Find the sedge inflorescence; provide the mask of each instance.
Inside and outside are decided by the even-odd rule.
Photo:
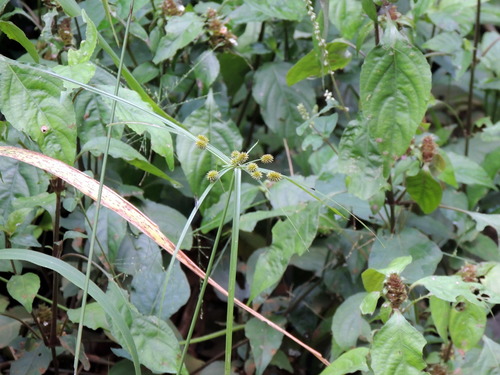
[[[254,180],[261,180],[264,175],[263,171],[259,170],[258,162],[265,164],[269,164],[274,161],[274,157],[270,154],[264,154],[258,159],[250,161],[248,152],[235,150],[230,155],[229,163],[225,166],[231,168],[239,168],[247,172]],[[209,143],[209,139],[203,135],[197,135],[195,142],[196,147],[205,151]],[[281,173],[274,171],[270,171],[264,170],[267,179],[272,182],[277,182],[283,179],[283,175]],[[206,179],[211,183],[216,182],[220,177],[218,170],[210,170],[206,175]]]

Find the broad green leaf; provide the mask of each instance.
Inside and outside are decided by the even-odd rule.
[[[377,10],[375,4],[373,0],[361,0],[362,6],[363,9],[366,14],[373,21],[377,21],[378,17]]]
[[[122,103],[117,103],[116,112],[116,117],[122,121],[130,121],[133,123],[127,123],[128,127],[133,130],[136,134],[141,135],[146,131],[150,136],[151,146],[154,151],[165,158],[170,169],[173,169],[174,162],[173,151],[173,143],[170,133],[163,123],[156,117],[150,116],[145,112],[134,107],[126,105]],[[153,113],[150,105],[141,99],[138,93],[132,90],[120,87],[119,96],[132,103]],[[97,85],[97,87],[109,93],[114,92],[114,87],[106,85]],[[110,105],[110,101],[105,98],[105,101]],[[136,123],[141,122],[146,124]],[[110,119],[105,120],[109,122]]]
[[[37,63],[39,62],[39,58],[38,53],[35,47],[32,42],[28,39],[23,31],[13,23],[9,21],[0,20],[0,31],[6,34],[8,38],[16,41],[22,45],[29,54],[33,60]]]
[[[83,325],[93,330],[101,328],[109,331],[110,327],[108,323],[104,309],[96,302],[92,302],[87,304],[86,306]],[[80,321],[81,308],[76,309],[70,309],[67,311],[68,317],[71,321],[75,323],[79,323]]]
[[[162,256],[156,243],[152,241],[145,234],[140,234],[137,238],[133,238],[130,236],[126,236],[120,244],[114,264],[118,271],[133,276],[142,271],[147,271],[155,273],[161,272],[163,269]]]
[[[466,242],[461,245],[464,250],[486,261],[491,261],[500,262],[500,254],[498,244],[490,237],[481,233],[479,233],[475,239],[471,242]]]
[[[228,91],[228,95],[233,96],[238,91],[245,81],[245,76],[250,69],[246,60],[242,56],[231,53],[219,53],[216,55],[220,64],[220,73],[226,86]]]
[[[291,206],[268,211],[258,211],[250,212],[246,213],[240,217],[240,231],[253,232],[258,222],[266,219],[271,218],[283,216],[290,215],[296,210],[296,206]]]
[[[284,2],[280,0],[246,0],[245,4],[251,8],[265,15],[270,18],[274,18],[295,21],[301,21],[306,14],[306,6],[302,0],[288,0]]]
[[[200,228],[203,233],[207,233],[211,230],[217,228],[220,224],[224,208],[228,198],[229,192],[225,192],[220,197],[218,202],[208,208],[204,213]],[[244,213],[249,208],[250,208],[260,190],[259,186],[254,184],[242,183],[242,192],[240,196],[241,213]],[[235,197],[233,193],[231,195],[230,201],[224,224],[226,224],[233,220],[234,204]],[[173,239],[170,235],[169,238]]]
[[[366,124],[361,121],[354,120],[349,122],[342,136],[339,147],[339,162],[338,166],[339,172],[346,175],[346,184],[350,193],[362,199],[367,200],[377,193],[384,189],[387,184],[383,172],[383,157],[378,151],[373,141],[369,138]]]
[[[186,118],[184,122],[192,133],[196,135],[203,135],[207,137],[212,145],[228,156],[234,150],[240,150],[242,143],[242,138],[235,124],[230,120],[224,120],[214,99],[213,95],[209,93],[208,97],[203,107],[194,111],[191,115]],[[200,197],[210,182],[206,178],[206,173],[214,169],[219,169],[220,161],[214,157],[211,153],[205,150],[200,150],[193,141],[182,137],[178,137],[176,148],[179,160],[190,187],[195,196]],[[215,186],[205,202],[207,206],[214,202],[218,202],[218,197],[222,192],[219,186]],[[206,207],[204,203],[202,210]]]
[[[422,170],[415,176],[408,176],[406,179],[406,188],[411,197],[419,206],[425,214],[429,214],[437,208],[441,202],[442,194],[442,189],[440,185],[431,175],[428,171]]]
[[[254,86],[252,91],[254,99],[260,106],[261,113],[267,126],[281,138],[286,138],[293,146],[297,137],[296,132],[296,128],[303,123],[303,119],[297,109],[297,106],[302,103],[308,111],[312,110],[315,95],[310,83],[306,81],[298,83],[292,87],[288,86],[285,78],[287,73],[291,66],[289,63],[279,62],[274,63],[268,63],[259,68],[254,77]]]
[[[203,53],[199,56],[195,62],[194,72],[196,78],[202,82],[205,89],[211,86],[215,80],[218,76],[220,71],[220,66],[219,61],[214,53],[210,50]]]
[[[481,281],[483,285],[490,290],[494,292],[498,295],[500,295],[500,282],[499,284],[500,276],[500,264],[498,263],[497,263],[489,270]],[[497,246],[497,250],[498,252],[498,248]]]
[[[362,280],[364,288],[368,292],[372,292],[381,291],[383,288],[386,275],[374,269],[370,268],[362,272]]]
[[[454,1],[452,2],[443,2],[439,8],[428,12],[428,15],[431,21],[438,27],[446,31],[457,31],[463,36],[467,35],[471,30],[474,23],[475,10],[473,6],[466,6],[463,1]]]
[[[480,165],[468,158],[450,151],[448,151],[447,154],[452,164],[455,173],[456,181],[460,183],[467,184],[476,184],[492,188],[496,188],[491,179],[486,172]]]
[[[0,110],[9,122],[17,129],[25,133],[35,140],[44,154],[60,160],[70,165],[74,163],[76,146],[76,122],[71,100],[67,97],[61,98],[63,86],[60,80],[41,73],[34,74],[29,69],[21,68],[7,63],[3,58],[0,62]]]
[[[156,373],[176,373],[179,365],[180,353],[180,347],[177,339],[171,327],[165,321],[153,316],[149,316],[139,313],[135,307],[126,298],[126,292],[113,283],[108,288],[106,295],[111,303],[118,309],[125,318],[129,330],[132,336],[140,358],[140,363]],[[111,333],[121,345],[122,339],[122,334],[114,328],[114,321],[109,320],[112,326]]]
[[[496,41],[500,36],[498,32],[494,31],[490,31],[483,34],[481,43],[483,52],[488,48],[488,52],[483,55],[480,60],[481,64],[491,71],[495,73],[496,77],[500,75],[500,68],[496,62],[497,62],[500,57],[500,47]]]
[[[449,316],[449,326],[450,336],[453,343],[457,348],[467,351],[475,347],[483,335],[486,324],[486,310],[482,307],[476,305],[467,301],[459,302],[452,307]]]
[[[369,324],[362,316],[360,306],[367,293],[357,293],[347,298],[337,309],[333,317],[331,329],[334,339],[341,349],[345,350],[355,346],[359,337],[363,337],[366,340],[371,341],[371,329]]]
[[[110,141],[109,155],[115,158],[121,159],[141,170],[162,178],[170,182],[175,186],[179,186],[177,182],[167,175],[161,170],[152,164],[142,155],[132,147],[122,141],[112,138]],[[87,142],[81,149],[81,153],[90,152],[95,156],[100,156],[104,153],[107,140],[107,137],[97,137]]]
[[[273,241],[270,249],[259,256],[252,282],[250,300],[254,299],[260,293],[276,283],[280,280],[292,256],[296,254],[301,255],[308,249],[316,235],[318,227],[319,205],[315,203],[310,203],[290,216],[285,220],[275,224],[272,230],[273,237]]]
[[[380,241],[375,241],[371,250],[368,264],[369,268],[382,269],[393,260],[399,257],[408,256],[412,256],[412,261],[400,275],[411,283],[425,276],[433,274],[442,257],[442,253],[438,246],[424,235],[415,229],[411,228],[404,228],[400,233],[392,235],[387,234],[379,235]]]
[[[80,43],[80,48],[77,50],[70,49],[68,52],[68,65],[76,65],[84,63],[89,61],[94,51],[97,44],[97,31],[95,26],[84,10],[82,10],[82,17],[86,25],[86,39]]]
[[[443,32],[438,34],[434,37],[426,41],[421,47],[428,49],[435,51],[439,51],[450,54],[462,48],[462,39],[457,33],[453,32]]]
[[[492,375],[500,375],[500,345],[486,336],[484,334],[483,339],[484,344],[480,354],[478,360],[474,362],[470,368],[464,368],[463,371],[471,374]]]
[[[370,137],[378,143],[378,148],[390,158],[398,157],[405,153],[426,111],[431,89],[431,75],[430,68],[425,58],[418,49],[402,39],[396,39],[392,45],[378,45],[367,56],[362,67],[360,79],[360,104],[367,122]]]
[[[158,64],[174,56],[178,50],[186,46],[200,36],[203,31],[204,21],[193,12],[187,12],[180,16],[175,16],[170,18],[165,28],[166,35],[161,38],[154,57],[152,61],[154,64]]]
[[[469,211],[465,212],[476,222],[476,231],[483,231],[486,226],[490,226],[494,228],[500,234],[500,214],[486,214]]]
[[[361,304],[360,309],[362,314],[373,314],[377,306],[378,301],[381,295],[381,291],[372,291],[366,295]]]
[[[45,346],[43,342],[40,340],[34,345],[34,349],[30,351],[25,351],[21,357],[17,360],[13,362],[10,368],[10,375],[38,375],[42,374],[46,372],[52,360],[51,352],[49,348]]]
[[[152,63],[148,61],[145,62],[141,64],[140,64],[135,68],[134,69],[132,73],[141,84],[143,84],[147,83],[155,78],[160,74],[160,70]]]
[[[256,368],[256,375],[262,375],[264,371],[281,345],[283,337],[283,334],[269,327],[266,323],[252,317],[245,325],[245,335],[249,340]],[[275,323],[282,325],[286,323],[285,317],[278,317]]]
[[[143,200],[140,206],[143,212],[157,224],[162,232],[174,243],[178,242],[181,233],[187,221],[186,217],[178,211],[165,205],[148,200]],[[180,248],[186,250],[190,250],[193,242],[193,234],[191,229],[189,229],[186,234]]]
[[[40,280],[37,274],[31,273],[27,273],[22,275],[13,275],[7,283],[7,289],[10,295],[17,301],[30,313],[32,312],[32,305],[35,298],[40,288]]]
[[[362,5],[360,1],[346,0],[330,0],[329,5],[329,18],[335,28],[339,30],[342,36],[347,39],[352,39],[360,29],[364,19]]]
[[[319,51],[313,50],[303,57],[294,65],[290,69],[286,75],[286,81],[289,86],[291,86],[305,79],[312,77],[321,77],[325,75],[330,71],[334,71],[343,68],[350,62],[352,58],[351,54],[348,50],[348,45],[343,42],[333,42],[327,44],[328,57],[327,66],[324,65],[322,56],[318,55]]]
[[[131,286],[131,301],[137,308],[142,313],[146,315],[154,315],[166,321],[182,307],[189,299],[191,293],[188,281],[186,276],[180,267],[179,262],[175,262],[167,286],[165,293],[165,298],[162,298],[163,294],[163,286],[166,275],[166,271],[153,272],[148,269],[141,270],[134,275]],[[164,305],[159,307],[162,300]]]
[[[497,294],[489,290],[484,286],[482,284],[470,282],[464,282],[460,276],[456,275],[450,276],[429,276],[419,280],[414,283],[416,285],[422,285],[438,298],[451,302],[457,302],[459,297],[463,297],[468,301],[480,307],[484,306],[485,302],[494,303],[500,303],[500,295]]]
[[[17,320],[8,317],[0,314],[0,348],[2,349],[7,346],[11,344],[12,341],[19,337],[19,331],[22,323]]]
[[[359,371],[369,371],[366,360],[370,350],[364,347],[361,347],[350,350],[342,355],[334,361],[325,369],[319,375],[342,375]]]
[[[377,269],[377,271],[383,274],[387,277],[392,274],[395,273],[399,275],[400,274],[405,270],[407,266],[411,264],[413,260],[412,256],[401,256],[403,257],[399,257],[392,260],[387,267],[381,269]]]
[[[95,26],[84,10],[82,10],[82,17],[86,24],[86,39],[82,41],[78,50],[70,49],[68,52],[68,65],[66,66],[59,65],[54,67],[54,71],[68,78],[70,78],[83,83],[88,83],[96,72],[96,66],[89,61],[95,49],[97,42],[97,31]],[[65,81],[63,85],[69,89],[77,88],[79,86]]]
[[[422,350],[426,343],[426,341],[420,332],[419,332],[408,322],[398,310],[395,310],[392,316],[374,337],[371,352],[371,366],[375,374],[392,375],[420,375],[426,364],[423,358]]]
[[[102,207],[99,215],[99,219],[96,225],[97,229],[96,235],[100,245],[96,249],[95,256],[98,257],[105,266],[111,266],[107,264],[108,260],[112,265],[117,255],[119,247],[122,241],[126,237],[127,229],[127,225],[126,221],[113,211],[107,208]],[[96,205],[92,204],[88,209],[86,213],[88,220],[85,221],[85,227],[86,233],[92,233],[92,231],[89,223],[94,223]],[[86,250],[88,254],[88,243]]]
[[[432,295],[429,299],[430,309],[433,321],[439,335],[443,340],[446,344],[448,341],[448,328],[450,312],[451,308],[449,302],[438,298]]]

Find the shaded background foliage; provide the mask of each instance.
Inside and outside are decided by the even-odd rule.
[[[119,96],[138,107],[119,103],[112,121],[112,99],[2,58],[0,68],[1,145],[13,145],[44,153],[97,177],[101,170],[108,123],[114,122],[105,183],[148,215],[173,242],[177,242],[191,210],[208,186],[207,171],[221,169],[221,161],[189,139],[143,123],[159,124],[153,113],[163,115],[194,134],[208,137],[210,144],[225,154],[251,148],[251,160],[269,152],[275,156],[274,169],[290,176],[290,180],[257,182],[246,176],[242,183],[237,298],[245,300],[335,363],[327,368],[301,348],[261,322],[240,312],[236,313],[234,367],[237,373],[394,374],[499,373],[498,282],[500,275],[498,236],[499,105],[500,5],[498,1],[429,0],[373,1],[321,0],[189,2],[135,1]],[[175,373],[182,339],[187,333],[199,289],[199,279],[176,264],[166,290],[162,288],[169,257],[161,252],[159,246],[111,211],[103,210],[97,224],[98,251],[94,259],[126,292],[131,304],[121,301],[119,292],[110,287],[106,295],[118,305],[138,344],[145,371]],[[130,1],[83,0],[27,4],[0,0],[0,54],[23,63],[31,63],[112,94]],[[63,280],[53,293],[52,273],[42,267],[3,261],[0,327],[5,367],[13,373],[36,373],[58,356],[60,369],[69,367],[81,297],[77,288]],[[0,158],[1,248],[28,248],[54,254],[83,271],[88,248],[95,205],[74,188],[64,187],[38,169],[8,158]],[[119,333],[97,303],[89,305],[85,344],[84,370],[125,374],[133,370]],[[217,358],[224,356],[224,341],[211,333],[224,329],[224,296],[209,290],[195,332],[202,339],[191,345],[187,362],[189,373],[222,374]],[[195,262],[205,269],[225,203],[229,198],[230,174],[216,182],[180,245]],[[223,286],[228,286],[231,221],[237,219],[231,213],[226,219],[213,278]],[[44,342],[53,326],[63,326],[58,343]],[[55,317],[48,300],[34,299],[37,293],[63,305]],[[96,269],[92,279],[105,289],[109,281]]]

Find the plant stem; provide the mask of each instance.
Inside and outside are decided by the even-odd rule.
[[[387,191],[387,200],[389,205],[390,211],[390,218],[389,216],[390,224],[390,230],[393,235],[395,232],[395,204],[393,187],[392,180],[392,176],[389,176],[388,182],[390,185],[390,190]]]
[[[468,105],[467,120],[466,127],[464,131],[465,143],[465,148],[464,153],[467,157],[469,153],[469,146],[470,138],[472,127],[472,112],[473,92],[474,86],[475,70],[477,63],[477,52],[479,40],[480,26],[481,0],[477,0],[476,13],[475,30],[474,34],[473,53],[471,67],[469,87],[468,98]]]
[[[290,176],[294,176],[293,162],[292,161],[290,151],[287,140],[286,138],[283,138],[284,148],[285,146],[285,151],[288,163],[290,174]]]
[[[233,178],[230,185],[228,197],[222,215],[220,223],[212,249],[205,275],[200,291],[194,313],[192,318],[191,323],[185,342],[180,362],[178,373],[181,373],[182,368],[190,343],[205,341],[219,336],[219,335],[211,337],[203,336],[206,338],[199,341],[191,340],[202,305],[204,296],[215,258],[216,251],[218,247],[222,233],[222,231],[229,206],[234,183]],[[201,338],[196,339],[200,340]],[[227,331],[225,331],[227,335]]]
[[[234,171],[234,206],[233,221],[231,243],[231,249],[230,264],[228,286],[228,296],[226,322],[227,325],[226,330],[225,365],[225,375],[231,375],[232,341],[233,324],[234,314],[234,301],[236,281],[236,275],[238,259],[239,229],[241,198],[241,170],[237,167]]]
[[[97,227],[101,205],[101,200],[106,172],[107,162],[111,139],[111,135],[112,127],[108,127],[106,144],[103,159],[96,204],[96,209],[92,229],[92,233],[89,251],[89,260],[92,260],[97,237]],[[82,341],[83,329],[83,325],[86,307],[86,303],[88,292],[91,269],[92,269],[90,261],[87,266],[85,282],[83,290],[82,303],[76,343],[74,363],[73,362],[74,375],[76,375],[78,367],[80,349]],[[120,63],[119,61],[114,95],[117,96],[119,91],[120,81],[127,43],[130,25],[135,1],[131,0],[130,7],[126,27],[124,40],[121,52]],[[110,122],[114,122],[117,102],[113,100],[111,111]],[[136,367],[136,373],[138,370]]]

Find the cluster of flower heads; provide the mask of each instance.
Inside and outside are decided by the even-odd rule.
[[[162,7],[163,14],[167,16],[181,16],[185,11],[185,7],[181,4],[177,4],[175,0],[164,0]]]
[[[220,20],[216,10],[209,8],[207,12],[207,29],[210,38],[209,41],[213,48],[220,48],[224,49],[237,45],[237,38],[228,28],[224,22]]]
[[[322,38],[319,24],[317,20],[317,17],[315,13],[313,4],[311,0],[305,0],[308,12],[308,14],[313,25],[313,30],[314,36],[318,43],[318,45],[322,53],[323,67],[329,67],[329,59],[326,41]],[[333,74],[333,71],[328,70],[330,74]]]
[[[234,167],[240,167],[250,174],[251,177],[256,180],[261,180],[264,176],[263,172],[259,170],[259,165],[255,162],[260,162],[264,164],[269,164],[274,161],[274,157],[270,154],[264,154],[259,159],[248,162],[249,156],[247,152],[234,150],[230,156],[230,165]],[[195,144],[197,148],[204,150],[206,149],[209,143],[209,139],[203,135],[198,135]],[[279,182],[283,177],[281,173],[274,171],[270,171],[266,173],[266,177],[270,182]],[[219,177],[219,172],[215,170],[212,170],[207,173],[206,178],[212,183],[217,181]]]

